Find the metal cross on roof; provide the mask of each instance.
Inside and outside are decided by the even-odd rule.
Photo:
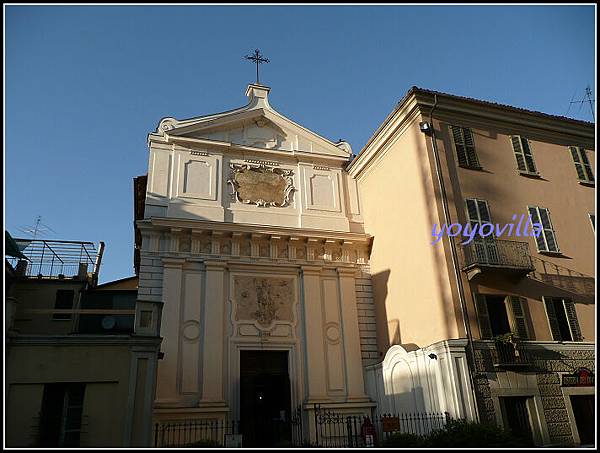
[[[256,49],[253,54],[247,55],[244,58],[248,60],[253,61],[256,65],[256,84],[260,86],[259,77],[259,64],[264,63],[269,63],[269,59],[264,57],[265,56],[261,55],[259,49]]]

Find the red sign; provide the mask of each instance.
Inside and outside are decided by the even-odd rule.
[[[595,382],[595,377],[593,372],[586,368],[580,368],[572,374],[566,374],[562,376],[562,386],[566,387],[594,386]]]

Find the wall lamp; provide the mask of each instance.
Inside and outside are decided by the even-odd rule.
[[[432,131],[432,127],[430,123],[426,121],[424,121],[419,123],[420,128],[421,132],[422,132],[427,135],[431,135]]]

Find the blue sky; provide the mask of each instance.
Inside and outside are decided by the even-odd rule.
[[[257,47],[272,61],[261,69],[261,82],[272,87],[270,103],[284,115],[333,140],[346,139],[357,153],[404,94],[413,85],[565,116],[572,98],[581,99],[588,83],[595,94],[595,11],[593,6],[432,6],[314,6],[126,6],[6,6],[5,15],[5,226],[16,237],[24,236],[17,228],[33,224],[37,215],[55,231],[48,238],[107,242],[100,278],[102,282],[133,275],[133,177],[147,173],[146,138],[162,117],[186,118],[231,109],[245,104],[244,89],[254,78],[254,67],[241,57]],[[568,116],[591,121],[590,107],[573,105]]]

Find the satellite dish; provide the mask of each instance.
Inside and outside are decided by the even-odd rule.
[[[101,325],[102,323],[102,327],[106,330],[110,330],[114,328],[116,324],[116,320],[114,316],[105,316],[102,320]]]

